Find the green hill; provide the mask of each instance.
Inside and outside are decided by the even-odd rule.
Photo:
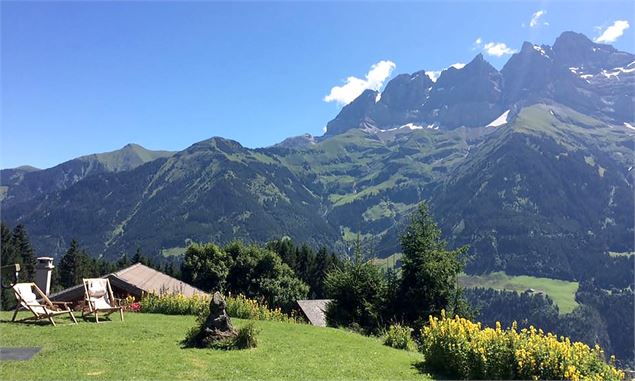
[[[189,328],[194,325],[195,317],[127,313],[123,324],[114,317],[113,321],[98,324],[80,321],[78,326],[68,324],[63,317],[56,328],[50,325],[6,323],[12,315],[8,312],[2,312],[0,343],[2,347],[35,346],[43,348],[31,361],[0,361],[0,380],[100,379],[126,380],[131,379],[156,379],[192,380],[211,379],[236,380],[258,379],[293,380],[339,380],[343,379],[376,380],[384,379],[425,380],[431,378],[419,372],[416,366],[422,361],[422,354],[385,347],[379,340],[332,328],[321,328],[303,324],[257,321],[255,326],[260,330],[258,347],[250,350],[232,351],[181,348],[180,342]],[[247,321],[234,319],[235,325],[240,326]]]
[[[324,245],[341,253],[359,233],[378,257],[387,257],[399,251],[397,237],[411,211],[421,199],[428,201],[452,247],[468,243],[474,256],[467,269],[471,273],[503,271],[511,275],[525,275],[574,281],[598,276],[596,269],[625,267],[604,253],[632,251],[632,177],[628,171],[633,151],[632,135],[622,126],[610,125],[561,105],[543,103],[511,111],[507,126],[450,130],[420,129],[374,130],[354,129],[298,147],[245,148],[235,141],[217,138],[202,141],[169,157],[155,159],[128,171],[107,171],[91,175],[68,187],[27,202],[15,203],[15,198],[3,201],[3,217],[8,223],[23,222],[28,228],[37,251],[59,256],[72,238],[78,238],[90,253],[112,259],[139,246],[150,255],[178,253],[189,241],[225,243],[233,239],[261,242],[286,236],[315,247]],[[123,165],[127,156],[120,153],[103,160],[115,167]],[[45,171],[24,174],[25,178]],[[126,151],[137,151],[132,145]]]

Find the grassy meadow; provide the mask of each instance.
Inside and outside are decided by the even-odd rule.
[[[182,349],[180,342],[194,322],[196,317],[127,313],[123,323],[116,318],[99,324],[81,321],[73,326],[67,318],[56,318],[57,328],[47,324],[10,323],[11,312],[1,312],[0,345],[4,347],[18,347],[39,346],[43,349],[29,361],[0,361],[0,380],[109,379],[157,379],[191,380],[208,379],[231,380],[307,379],[324,380],[357,379],[372,380],[386,379],[425,380],[431,377],[421,373],[417,366],[423,359],[420,353],[394,349],[383,345],[379,339],[364,336],[343,330],[315,327],[310,325],[265,321],[255,321],[256,327],[260,330],[257,349],[230,351],[199,349]],[[231,319],[237,327],[243,326],[248,320]]]
[[[522,275],[518,276],[508,275],[503,272],[496,272],[482,275],[476,275],[460,274],[459,281],[462,287],[468,288],[479,287],[521,292],[531,288],[536,292],[542,292],[550,297],[559,308],[561,314],[567,313],[573,311],[578,305],[575,299],[575,295],[578,289],[579,284],[576,282]],[[397,253],[385,258],[374,259],[374,263],[384,269],[394,268],[396,263],[401,259],[402,253]],[[612,256],[631,255],[634,253],[611,253]]]
[[[495,272],[483,275],[471,275],[463,274],[459,277],[459,281],[462,286],[467,288],[474,287],[478,287],[491,288],[499,290],[508,290],[522,292],[530,288],[534,289],[535,292],[542,292],[550,297],[559,308],[560,313],[567,313],[573,311],[578,305],[575,299],[575,294],[579,286],[578,282],[575,282],[529,276],[511,276],[501,272]]]

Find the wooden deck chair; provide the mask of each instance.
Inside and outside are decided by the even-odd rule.
[[[54,315],[69,314],[75,325],[78,324],[71,310],[66,302],[51,302],[46,295],[39,289],[35,283],[17,283],[12,286],[16,299],[18,302],[11,321],[15,321],[16,317],[19,310],[29,310],[33,315],[18,321],[48,319],[54,326],[56,325],[53,319]],[[38,302],[38,294],[41,301],[42,302]]]
[[[114,312],[119,311],[121,319],[121,321],[124,321],[123,312],[123,306],[118,305],[116,300],[113,295],[109,280],[106,278],[90,278],[88,279],[83,279],[83,283],[85,292],[85,301],[82,310],[82,316],[84,319],[86,315],[94,315],[96,322],[99,322],[99,313],[103,312],[105,317]]]

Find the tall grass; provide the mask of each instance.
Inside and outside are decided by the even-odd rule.
[[[164,294],[160,295],[152,294],[145,294],[140,301],[140,312],[145,313],[156,313],[172,315],[207,315],[209,311],[210,296],[200,295],[196,294],[190,297],[187,297],[181,294]],[[256,300],[250,299],[242,295],[237,296],[228,296],[225,298],[227,306],[226,311],[229,316],[235,318],[254,320],[283,321],[281,322],[300,322],[300,319],[293,315],[286,315],[280,308],[270,309],[267,305]]]

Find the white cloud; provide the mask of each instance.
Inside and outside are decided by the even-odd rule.
[[[448,69],[446,68],[447,69],[435,71],[426,71],[425,74],[429,77],[430,77],[433,82],[437,82],[436,81],[442,72],[443,71]],[[451,67],[455,67],[453,68],[460,69],[462,68],[466,65],[463,63],[457,63],[450,65],[448,68]]]
[[[616,20],[611,26],[607,27],[601,35],[597,37],[594,41],[598,43],[610,43],[614,42],[623,35],[624,31],[630,27],[628,21],[624,20]]]
[[[345,84],[341,86],[335,86],[331,89],[330,93],[322,99],[326,102],[336,102],[341,105],[345,105],[351,102],[361,94],[365,89],[377,90],[381,89],[385,80],[389,77],[396,66],[394,62],[387,60],[383,60],[371,66],[364,80],[353,76],[348,77]]]
[[[505,43],[497,42],[489,42],[485,43],[481,37],[478,37],[475,41],[472,50],[476,50],[479,49],[489,55],[499,57],[506,55],[510,55],[516,52],[515,50],[509,47]]]
[[[509,48],[505,43],[489,42],[483,46],[483,51],[489,55],[499,57],[506,55],[510,55],[516,52],[514,51],[516,50]]]
[[[539,10],[532,14],[532,15],[531,19],[529,23],[529,27],[534,28],[540,25],[548,25],[548,23],[546,22],[540,23],[540,18],[546,14],[546,11],[542,10]]]

